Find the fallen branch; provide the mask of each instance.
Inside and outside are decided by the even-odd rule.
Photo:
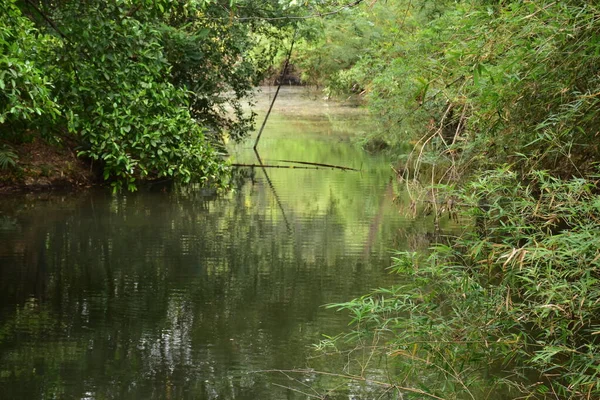
[[[337,169],[346,170],[359,171],[352,168],[336,166],[325,166],[319,167],[317,166],[313,167],[286,165],[270,165],[250,164],[238,163],[234,163],[230,166],[237,167],[248,167],[255,168],[253,167],[267,168],[271,168],[294,169],[307,169],[314,170]],[[318,165],[320,164],[315,164]]]
[[[334,165],[330,164],[311,162],[298,161],[290,160],[273,160],[279,162],[292,163],[306,165],[325,167],[338,169],[345,170],[359,171],[358,169],[347,167]]]

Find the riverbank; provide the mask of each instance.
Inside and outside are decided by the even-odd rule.
[[[31,142],[16,144],[11,144],[4,148],[4,153],[11,153],[7,156],[12,160],[1,170],[0,179],[0,194],[31,191],[51,191],[57,189],[90,187],[99,183],[97,175],[93,171],[93,167],[77,156],[75,148],[67,143],[51,144],[37,136]]]

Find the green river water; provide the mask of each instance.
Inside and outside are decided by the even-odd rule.
[[[0,399],[306,399],[332,389],[348,398],[359,398],[368,388],[352,382],[343,387],[320,373],[288,374],[265,371],[313,368],[317,371],[341,371],[343,367],[316,355],[312,347],[325,334],[334,335],[347,329],[348,316],[323,307],[326,303],[346,301],[395,280],[387,271],[393,249],[415,248],[424,240],[432,222],[406,218],[394,200],[398,193],[388,159],[367,154],[353,143],[357,135],[373,128],[364,112],[360,109],[323,101],[300,88],[283,88],[258,146],[263,163],[284,165],[275,160],[295,160],[341,165],[362,170],[358,172],[324,169],[239,169],[233,191],[218,197],[202,189],[152,190],[112,195],[103,189],[76,193],[30,194],[0,198]],[[250,141],[230,148],[235,163],[258,163]],[[254,109],[263,114],[274,89],[264,88]]]

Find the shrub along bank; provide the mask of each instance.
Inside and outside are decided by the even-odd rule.
[[[123,188],[134,190],[138,181],[157,179],[170,179],[185,183],[194,181],[221,187],[227,186],[229,172],[220,150],[223,136],[239,140],[250,131],[254,116],[243,113],[241,101],[251,93],[272,60],[273,46],[290,21],[279,18],[285,10],[293,13],[295,9],[268,1],[164,0],[62,1],[28,0],[5,0],[0,3],[0,168],[4,174],[8,170],[14,180],[36,178],[33,173],[19,163],[22,144],[36,143],[36,147],[74,148],[78,156],[87,159],[102,178],[116,190]],[[258,46],[259,38],[272,40]]]

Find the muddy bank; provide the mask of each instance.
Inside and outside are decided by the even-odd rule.
[[[57,189],[76,188],[85,188],[99,183],[98,176],[93,171],[90,165],[77,157],[75,148],[68,143],[56,144],[50,144],[40,138],[34,138],[31,142],[18,144],[2,144],[5,152],[9,150],[11,161],[0,170],[0,194],[24,191],[45,191]]]
[[[283,85],[292,86],[305,86],[307,83],[303,81],[302,76],[302,71],[294,65],[290,64],[287,68],[286,72],[282,77],[283,65],[276,68],[271,68],[265,78],[261,83],[261,86],[278,86],[279,84]]]

